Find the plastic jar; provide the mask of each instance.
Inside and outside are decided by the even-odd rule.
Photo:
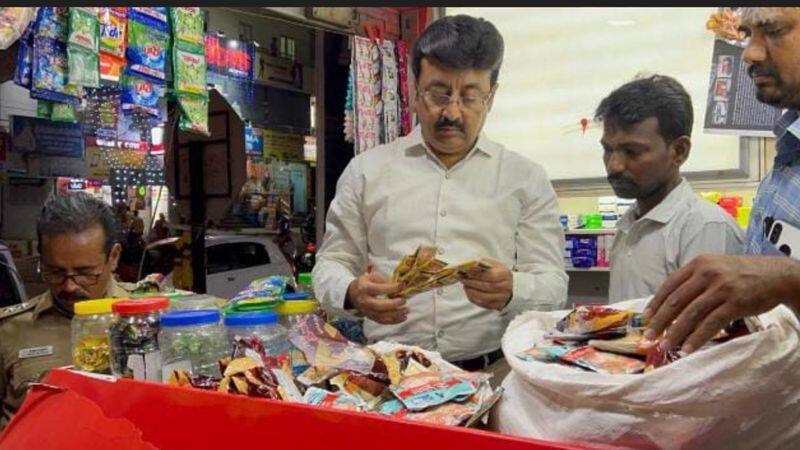
[[[280,315],[280,323],[290,330],[299,321],[311,316],[318,316],[323,320],[323,313],[319,308],[319,303],[315,300],[291,300],[283,302],[273,310]],[[290,342],[290,353],[291,357],[293,374],[296,376],[300,374],[310,367],[304,354]]]
[[[112,374],[122,377],[155,381],[161,381],[161,357],[159,349],[158,336],[160,325],[161,312],[168,307],[170,301],[165,297],[152,297],[140,299],[116,302],[111,306],[114,313],[114,321],[109,331],[111,350],[111,366]]]
[[[228,339],[233,347],[234,358],[248,356],[255,358],[259,355],[267,366],[281,366],[290,367],[290,347],[286,328],[279,324],[279,317],[277,313],[270,311],[233,314],[225,315],[224,322]],[[263,352],[260,351],[259,346],[263,347]]]
[[[175,311],[165,312],[161,318],[161,327],[158,338],[162,362],[162,381],[168,381],[174,370],[184,370],[195,374],[213,377],[220,377],[218,361],[229,354],[230,346],[225,332],[220,323],[220,314],[218,310],[193,310],[191,311]]]
[[[112,312],[112,304],[123,300],[116,298],[106,298],[93,300],[81,301],[74,304],[74,315],[71,322],[71,344],[73,364],[77,370],[106,374],[110,374],[110,364],[109,360],[110,348],[108,333],[110,327],[114,320]]]

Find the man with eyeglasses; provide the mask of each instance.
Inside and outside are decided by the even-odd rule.
[[[82,192],[66,195],[51,196],[46,202],[37,223],[37,233],[40,257],[39,271],[42,279],[48,286],[47,291],[25,303],[0,310],[0,396],[2,403],[1,430],[24,401],[28,383],[38,381],[49,369],[71,364],[70,325],[74,303],[81,300],[111,297],[127,297],[130,293],[114,280],[112,273],[116,268],[121,249],[116,240],[116,221],[112,209],[100,200]]]
[[[732,320],[766,312],[783,303],[800,315],[800,262],[781,253],[788,253],[797,258],[799,248],[790,253],[770,239],[780,223],[783,232],[789,233],[800,228],[800,75],[800,7],[743,8],[741,29],[749,39],[741,58],[749,65],[748,72],[755,84],[757,100],[787,110],[774,127],[777,152],[773,168],[760,184],[751,215],[747,235],[747,256],[702,255],[672,274],[664,283],[649,304],[645,312],[650,318],[650,329],[645,332],[647,337],[657,337],[666,329],[666,334],[660,345],[665,349],[677,347],[688,353],[697,350]]]
[[[485,136],[481,131],[498,88],[498,77],[503,55],[503,39],[495,27],[486,20],[461,15],[442,18],[431,24],[416,41],[412,53],[412,67],[416,81],[415,109],[420,123],[410,134],[356,156],[341,175],[327,218],[325,234],[314,270],[315,293],[328,308],[354,311],[366,317],[364,331],[370,341],[391,340],[441,352],[444,358],[465,369],[494,372],[494,383],[499,384],[508,367],[501,355],[500,340],[510,319],[522,311],[558,309],[565,304],[567,279],[563,264],[564,237],[558,217],[555,193],[542,167]],[[487,256],[492,269],[465,276],[459,283],[405,298],[386,298],[398,287],[388,278],[396,264],[420,244],[437,245],[439,258],[452,263]]]

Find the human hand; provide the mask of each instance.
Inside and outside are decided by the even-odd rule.
[[[700,255],[688,264],[674,272],[663,284],[648,304],[644,313],[650,320],[645,337],[652,339],[660,335],[666,329],[666,334],[660,345],[664,348],[682,347],[683,351],[689,353],[699,348],[733,320],[763,313],[772,309],[780,303],[798,295],[793,290],[800,272],[800,265],[786,257],[774,256]]]
[[[397,291],[398,285],[382,274],[369,270],[351,282],[347,291],[346,301],[359,312],[369,319],[382,324],[398,324],[407,320],[408,310],[405,299],[401,298],[386,298],[385,296]]]
[[[508,304],[512,297],[513,293],[513,272],[501,262],[497,260],[489,258],[481,259],[492,267],[489,269],[470,269],[467,274],[461,277],[461,281],[464,286],[469,301],[477,305],[487,309],[501,310]]]

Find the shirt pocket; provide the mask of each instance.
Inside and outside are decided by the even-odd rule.
[[[20,398],[24,396],[29,383],[39,382],[50,369],[62,365],[50,358],[44,357],[30,358],[19,359],[12,365],[9,376],[9,385],[14,397]]]

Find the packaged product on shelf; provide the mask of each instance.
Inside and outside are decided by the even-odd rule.
[[[141,8],[133,8],[129,14],[127,26],[128,30],[126,55],[128,61],[127,72],[147,78],[150,81],[160,84],[164,83],[165,77],[167,54],[169,46],[169,35],[166,23],[156,20],[149,16],[136,11]]]
[[[199,7],[171,7],[169,10],[172,26],[172,31],[174,39],[200,46],[204,44],[204,19],[201,11]]]
[[[69,28],[67,42],[68,44],[78,46],[95,53],[99,50],[100,27],[96,8],[69,7]]]
[[[198,52],[178,41],[174,47],[173,52],[173,60],[174,88],[177,93],[195,95],[203,97],[207,97],[206,80],[206,65],[205,56],[201,48]]]
[[[168,18],[167,16],[168,12],[168,7],[132,7],[131,10],[141,17],[146,17],[166,25]]]
[[[163,88],[152,83],[146,79],[135,76],[127,75],[123,75],[121,79],[120,86],[122,88],[121,101],[122,110],[139,109],[146,112],[151,115],[158,116],[159,112],[158,102]]]
[[[100,32],[99,48],[100,52],[112,56],[123,59],[126,53],[127,13],[128,8],[110,7],[102,7],[99,12]]]
[[[41,7],[38,11],[35,30],[35,37],[43,37],[59,41],[65,43],[67,39],[69,15],[67,7]]]
[[[181,114],[179,124],[181,130],[189,131],[205,135],[209,135],[208,120],[208,99],[191,96],[182,95],[178,95],[178,103]]]
[[[51,107],[51,111],[50,120],[59,122],[77,123],[77,116],[76,109],[75,105],[65,103],[53,102]]]
[[[68,77],[70,84],[78,85],[88,87],[99,87],[100,79],[99,56],[97,52],[93,52],[81,47],[70,44],[67,49],[68,57]]]
[[[34,98],[73,104],[79,104],[83,92],[81,88],[73,84],[68,84],[68,68],[66,43],[43,37],[36,37],[34,41],[33,62],[31,86],[31,96]]]
[[[33,58],[33,34],[34,22],[32,21],[28,26],[20,38],[14,75],[14,83],[27,89],[31,87],[32,64]]]

